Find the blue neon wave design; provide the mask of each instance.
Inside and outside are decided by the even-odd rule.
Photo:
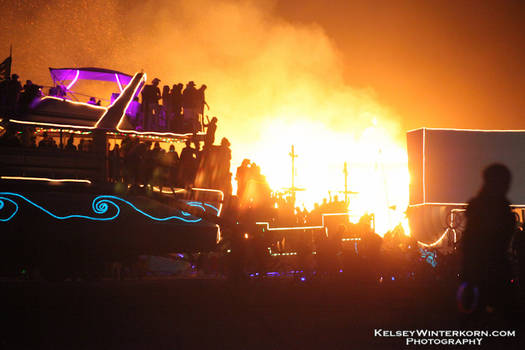
[[[206,206],[214,210],[218,213],[219,213],[219,209],[212,205],[208,203],[202,202],[197,202],[193,201],[195,202],[188,202],[185,204],[192,206],[198,207],[202,209],[204,211],[206,211],[205,205]],[[184,216],[186,214],[190,215],[187,213],[183,212]]]
[[[0,192],[0,212],[4,210],[6,201],[16,206],[14,212],[6,218],[0,218],[0,222],[6,222],[11,220],[19,211],[19,204],[12,199],[5,196],[18,198],[35,207],[52,217],[59,220],[65,220],[77,218],[95,221],[109,221],[113,220],[119,216],[121,209],[114,201],[118,201],[127,205],[139,213],[155,221],[163,222],[171,220],[179,220],[188,223],[196,223],[203,220],[200,218],[188,218],[189,213],[182,212],[182,215],[187,217],[187,218],[175,215],[162,218],[153,216],[141,210],[130,202],[120,197],[109,195],[100,195],[93,199],[92,204],[92,209],[95,214],[102,215],[107,213],[112,206],[115,210],[115,214],[109,217],[96,217],[76,214],[64,216],[59,216],[55,214],[29,199],[21,194],[8,192]],[[203,209],[205,208],[198,202],[189,202],[188,205],[193,206],[197,206]]]
[[[207,203],[204,203],[204,205],[213,209],[218,213],[219,213],[219,209],[212,205]]]

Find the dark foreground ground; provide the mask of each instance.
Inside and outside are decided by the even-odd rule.
[[[461,326],[455,305],[455,286],[436,283],[394,282],[380,284],[352,283],[339,280],[307,281],[288,279],[251,280],[235,287],[229,281],[214,279],[152,279],[139,281],[68,282],[56,283],[21,281],[2,282],[2,304],[0,348],[11,349],[26,348],[35,349],[347,349],[406,348],[404,338],[374,337],[374,329],[397,330],[428,329],[458,330]],[[519,348],[515,339],[507,338],[483,339],[486,348]],[[425,348],[424,346],[411,346],[407,348]]]

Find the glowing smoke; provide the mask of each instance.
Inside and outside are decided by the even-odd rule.
[[[369,91],[356,90],[345,84],[342,77],[342,66],[353,62],[344,62],[323,30],[314,24],[292,25],[276,15],[270,2],[225,2],[209,0],[177,1],[145,1],[139,4],[122,1],[97,0],[93,1],[66,0],[62,1],[18,1],[2,4],[6,12],[1,28],[0,42],[13,43],[15,52],[13,69],[25,79],[29,78],[40,83],[49,83],[46,66],[100,66],[132,73],[144,68],[150,78],[159,77],[162,85],[192,80],[209,85],[207,99],[211,109],[210,114],[219,116],[218,140],[224,135],[232,141],[233,159],[232,173],[243,158],[249,158],[260,164],[274,189],[290,186],[289,148],[293,142],[300,156],[297,161],[297,185],[308,188],[309,192],[300,196],[308,206],[326,196],[328,190],[342,190],[344,182],[342,167],[345,160],[349,162],[351,189],[361,192],[354,202],[359,213],[380,208],[382,217],[392,215],[386,208],[390,205],[397,205],[396,221],[406,203],[408,180],[403,136],[391,112],[377,103]],[[385,231],[390,225],[384,224],[379,231]]]

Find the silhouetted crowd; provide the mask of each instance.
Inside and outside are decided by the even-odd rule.
[[[29,107],[32,101],[36,98],[42,96],[41,86],[33,84],[31,80],[27,80],[23,87],[17,74],[12,74],[10,78],[5,80],[0,81],[0,116],[5,118],[15,116],[24,113]]]
[[[162,92],[159,87],[160,79],[154,78],[151,84],[145,85],[142,91],[142,102],[140,108],[140,112],[134,122],[136,128],[140,128],[144,130],[162,130],[183,133],[195,133],[203,131],[203,127],[207,125],[204,113],[205,107],[209,108],[205,98],[206,85],[201,85],[198,89],[193,81],[188,82],[185,88],[182,83],[174,84],[171,88],[167,85],[163,85]]]
[[[211,145],[201,148],[201,143],[187,140],[185,146],[179,154],[172,144],[167,152],[161,148],[159,142],[153,143],[149,141],[142,142],[137,138],[126,137],[120,146],[116,143],[109,153],[109,177],[111,182],[121,182],[134,185],[147,185],[159,187],[161,192],[163,188],[186,187],[195,185],[232,191],[227,184],[230,180],[229,167],[231,157],[230,142],[224,137],[220,145],[216,146]]]
[[[107,144],[107,177],[110,182],[152,187],[167,188],[194,186],[220,189],[228,194],[232,192],[230,167],[231,155],[230,143],[227,138],[222,139],[220,145],[214,145],[217,119],[214,117],[207,128],[207,132],[202,143],[193,138],[187,140],[184,148],[178,153],[172,143],[167,152],[161,147],[159,142],[141,141],[139,137],[126,137],[119,143],[114,141],[114,146]],[[62,152],[94,152],[94,138],[90,136],[64,133],[61,137],[44,130],[38,137],[34,126],[22,126],[11,123],[6,125],[0,138],[0,146],[9,147],[20,147]]]

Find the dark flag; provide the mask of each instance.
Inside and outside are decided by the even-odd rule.
[[[10,78],[11,74],[11,68],[12,58],[13,57],[9,56],[1,63],[0,64],[0,80],[6,80]]]

